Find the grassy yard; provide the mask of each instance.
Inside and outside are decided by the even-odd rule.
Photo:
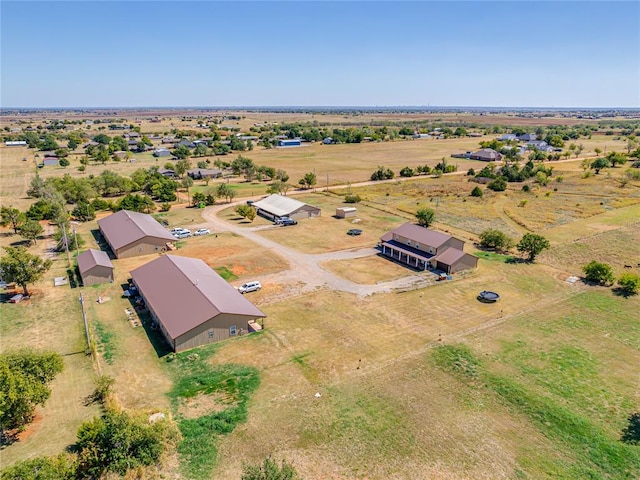
[[[405,277],[409,272],[406,267],[395,263],[387,259],[374,254],[373,256],[349,260],[335,260],[324,262],[320,265],[344,278],[360,284],[370,285],[395,279]]]

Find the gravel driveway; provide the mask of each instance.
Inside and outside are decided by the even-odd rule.
[[[355,283],[340,277],[321,267],[319,263],[331,260],[342,260],[359,258],[376,255],[379,250],[372,248],[345,250],[320,254],[307,254],[291,249],[258,234],[257,231],[267,228],[284,228],[279,226],[267,227],[238,227],[218,217],[217,212],[243,202],[238,202],[231,204],[215,205],[204,209],[201,214],[212,230],[218,232],[230,232],[246,238],[265,248],[279,255],[289,263],[289,270],[261,277],[261,281],[279,284],[288,287],[286,295],[291,295],[291,289],[295,289],[301,294],[321,288],[347,292],[363,297],[376,293],[389,292],[395,289],[410,289],[429,284],[433,281],[431,275],[415,274],[408,270],[409,275],[405,277],[391,281],[378,283],[374,285],[364,285]]]

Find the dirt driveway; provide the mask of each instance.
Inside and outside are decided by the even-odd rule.
[[[243,228],[233,225],[218,217],[217,213],[222,210],[228,208],[231,204],[223,204],[205,208],[202,213],[203,218],[207,221],[209,228],[217,232],[230,232],[246,238],[265,248],[269,249],[288,261],[289,265],[288,270],[260,278],[261,281],[279,284],[286,288],[286,292],[282,296],[290,295],[294,289],[300,294],[321,288],[326,288],[355,294],[359,296],[367,296],[376,293],[389,292],[395,289],[402,289],[415,288],[431,283],[434,276],[428,272],[408,275],[402,278],[387,282],[383,282],[373,285],[364,285],[355,283],[340,277],[321,267],[319,263],[331,260],[342,260],[360,258],[375,255],[379,252],[374,248],[348,250],[319,254],[309,254],[301,253],[259,235],[256,231],[268,228],[287,228],[278,226],[268,227]],[[292,229],[292,235],[296,230]]]

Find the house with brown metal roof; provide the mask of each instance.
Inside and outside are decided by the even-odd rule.
[[[132,271],[131,276],[151,315],[171,347],[176,352],[219,341],[250,331],[252,322],[258,318],[265,318],[264,314],[202,260],[168,254],[160,257]]]
[[[99,250],[90,249],[78,254],[77,259],[78,269],[84,286],[87,286],[104,283],[109,283],[114,281],[113,271],[114,267],[106,253]]]
[[[168,243],[175,242],[176,238],[150,215],[126,210],[121,210],[105,218],[98,220],[98,226],[104,238],[117,258],[124,258],[166,251]]]
[[[499,161],[502,159],[502,155],[494,150],[489,148],[485,148],[471,154],[469,158],[473,160],[490,161]]]
[[[406,223],[382,236],[380,244],[381,254],[417,269],[423,270],[434,268],[449,274],[468,269],[477,267],[478,258],[463,251],[464,241],[443,233],[432,230],[410,223]]]

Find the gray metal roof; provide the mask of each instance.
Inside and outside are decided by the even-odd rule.
[[[114,268],[106,252],[92,249],[90,249],[81,253],[77,256],[77,260],[78,266],[80,273],[86,272],[92,268],[96,266],[101,266],[110,268]]]
[[[418,243],[436,248],[439,247],[452,238],[450,235],[438,232],[410,223],[406,223],[382,236],[381,241],[389,241],[388,233],[400,235]]]
[[[107,239],[112,248],[116,250],[128,245],[145,237],[151,237],[163,239],[172,242],[176,240],[167,230],[150,215],[126,210],[121,210],[98,221],[99,228]]]
[[[273,194],[268,197],[259,201],[253,203],[253,207],[259,208],[277,216],[287,216],[308,204],[306,204],[292,198],[276,194]]]
[[[174,339],[186,333],[221,313],[243,315],[251,318],[266,317],[263,313],[213,270],[203,260],[173,255],[164,255],[132,271],[131,276],[169,335]]]

